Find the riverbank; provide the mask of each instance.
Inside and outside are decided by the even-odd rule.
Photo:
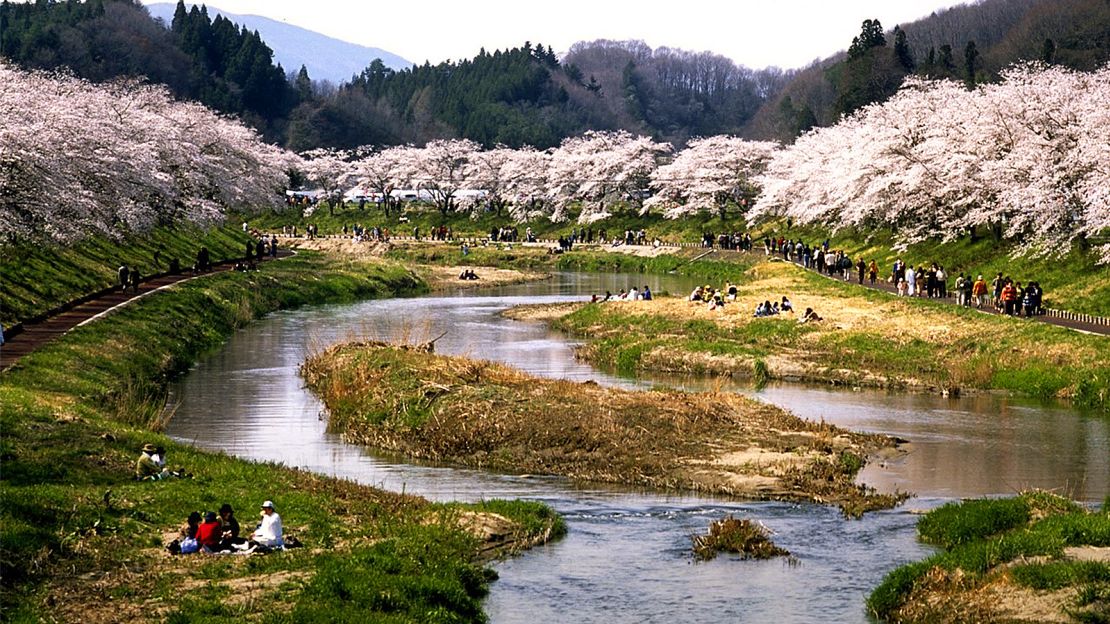
[[[551,275],[546,272],[525,269],[486,267],[480,271],[477,280],[460,280],[459,275],[465,269],[470,269],[474,265],[434,263],[430,262],[419,263],[407,258],[405,264],[427,284],[430,290],[438,290],[473,288],[497,285],[505,285],[545,279]],[[398,247],[398,243],[362,241],[357,242],[350,238],[317,238],[315,239],[288,239],[284,242],[295,249],[317,251],[341,257],[363,259],[388,257]],[[419,243],[400,243],[401,247],[418,247]],[[446,256],[440,260],[447,260]]]
[[[922,299],[897,297],[856,287],[810,273],[784,262],[761,263],[740,277],[737,300],[716,311],[681,297],[663,297],[650,301],[597,303],[548,313],[553,326],[587,340],[577,353],[585,360],[625,372],[652,371],[685,374],[726,375],[762,381],[777,379],[957,394],[995,389],[1043,398],[1062,398],[1103,410],[1110,409],[1110,340],[1013,318],[991,316]],[[787,295],[797,312],[754,319],[754,307],[765,301],[777,301]],[[824,318],[821,322],[798,324],[797,318],[808,306]],[[533,309],[526,312],[529,316],[544,315]]]
[[[1066,499],[1046,492],[1032,491],[1011,499],[982,499],[949,504],[928,513],[917,523],[920,540],[941,547],[941,552],[921,562],[911,563],[892,571],[868,599],[870,613],[889,622],[940,624],[973,621],[1038,622],[1103,622],[1110,616],[1110,498],[1096,511],[1090,511]]]
[[[382,343],[351,343],[332,347],[306,361],[301,371],[310,389],[320,396],[330,411],[329,425],[351,441],[416,458],[517,473],[562,475],[571,479],[731,495],[748,499],[812,501],[838,505],[850,516],[896,504],[901,497],[880,495],[853,483],[854,476],[871,455],[896,452],[894,439],[884,436],[853,433],[830,425],[802,420],[779,408],[729,393],[692,394],[673,391],[628,391],[585,383],[540,379],[499,364],[465,358],[437,356],[415,348],[398,347]]]
[[[107,318],[78,328],[0,374],[0,456],[5,467],[0,478],[0,559],[5,620],[111,622],[152,617],[185,621],[207,618],[253,619],[281,612],[294,621],[392,617],[411,620],[482,621],[480,601],[493,574],[481,564],[484,559],[554,537],[562,531],[562,521],[542,504],[492,500],[478,505],[439,504],[276,465],[250,462],[199,450],[158,435],[167,380],[186,369],[203,352],[221,343],[232,331],[271,311],[314,303],[337,302],[422,292],[427,284],[395,262],[330,257],[304,251],[295,258],[262,265],[258,272],[213,274],[150,295]],[[192,510],[214,510],[226,501],[237,510],[245,532],[251,530],[261,500],[275,500],[288,534],[295,535],[306,547],[260,557],[170,556],[163,548],[164,535],[174,532]],[[169,467],[180,467],[193,477],[140,483],[131,479],[140,447],[147,442],[167,447]]]

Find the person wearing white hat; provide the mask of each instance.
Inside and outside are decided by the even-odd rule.
[[[282,523],[280,516],[275,510],[273,502],[267,499],[261,506],[261,521],[253,536],[252,546],[256,545],[271,548],[279,548],[284,545]]]

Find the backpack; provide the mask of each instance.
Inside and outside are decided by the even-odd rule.
[[[188,554],[198,552],[199,548],[199,543],[194,537],[187,537],[181,540],[180,549],[181,554]]]

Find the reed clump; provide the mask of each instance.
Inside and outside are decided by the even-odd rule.
[[[699,560],[705,561],[714,559],[720,552],[729,552],[738,554],[744,559],[768,559],[780,556],[790,556],[789,551],[776,545],[771,539],[771,532],[762,524],[749,519],[738,519],[731,515],[711,523],[705,535],[692,536],[694,556]]]

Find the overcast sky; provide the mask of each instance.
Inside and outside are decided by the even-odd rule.
[[[552,46],[560,56],[575,42],[598,39],[641,39],[654,48],[662,46],[719,53],[753,69],[774,65],[785,68],[798,67],[846,48],[865,18],[878,18],[885,29],[929,15],[936,9],[966,3],[954,0],[680,0],[664,3],[653,0],[558,0],[547,2],[532,0],[480,0],[469,2],[458,0],[372,0],[365,2],[334,0],[215,0],[212,5],[231,13],[261,15],[358,44],[381,48],[417,63],[471,58],[483,47],[490,51],[518,46],[527,41]]]

